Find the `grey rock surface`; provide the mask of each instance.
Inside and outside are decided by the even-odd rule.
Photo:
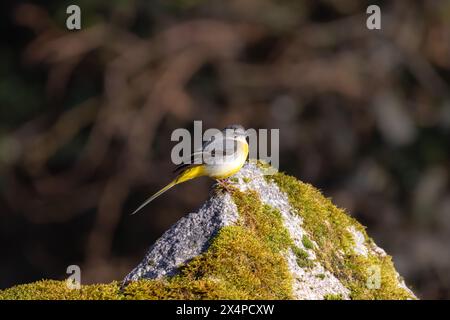
[[[161,236],[149,249],[142,262],[125,277],[124,283],[141,279],[152,279],[175,274],[178,267],[187,262],[207,249],[209,242],[222,227],[232,224],[237,220],[238,216],[237,209],[229,194],[223,193],[212,197],[196,212],[191,213],[182,218]]]
[[[239,218],[237,208],[229,193],[212,193],[208,201],[196,212],[190,213],[181,219],[162,235],[150,248],[141,263],[125,277],[124,283],[141,279],[156,279],[175,274],[180,266],[208,249],[210,242],[222,227],[235,224]],[[275,183],[267,181],[264,177],[265,171],[254,163],[247,163],[232,179],[233,185],[243,191],[251,189],[258,193],[262,202],[280,211],[286,228],[296,246],[307,252],[312,264],[312,268],[303,268],[299,266],[292,250],[288,250],[284,255],[293,279],[293,294],[295,299],[323,299],[328,295],[337,295],[345,299],[350,299],[350,291],[333,274],[326,270],[316,258],[315,250],[319,247],[310,239],[314,245],[313,249],[304,247],[302,240],[307,235],[303,227],[303,220],[290,205],[287,195],[281,191]],[[372,243],[369,245],[364,242],[364,237],[354,228],[349,230],[354,237],[355,243],[354,249],[355,254],[366,256],[369,252],[378,255],[385,255],[385,251]],[[399,286],[406,289],[414,297],[397,273]]]

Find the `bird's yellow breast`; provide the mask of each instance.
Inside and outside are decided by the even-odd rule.
[[[214,179],[224,179],[229,177],[235,174],[241,169],[244,164],[246,160],[248,155],[249,149],[247,142],[238,141],[238,146],[237,155],[232,161],[228,161],[219,165],[205,165],[205,174]]]
[[[235,167],[228,170],[229,171],[225,171],[222,173],[217,173],[217,174],[213,176],[211,175],[212,178],[217,179],[225,179],[233,175],[239,171],[242,168],[243,164],[239,166],[237,166]]]

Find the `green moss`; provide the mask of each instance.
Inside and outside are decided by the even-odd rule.
[[[308,249],[313,249],[314,247],[314,246],[310,239],[305,235],[303,235],[302,239],[302,243],[305,248]]]
[[[231,177],[230,179],[229,177],[229,181],[233,183],[238,183],[239,181],[239,179],[235,177]]]
[[[161,299],[191,299],[202,297],[208,294],[212,297],[217,293],[220,286],[212,281],[202,280],[188,283],[179,279],[174,279],[174,281],[158,280],[142,280],[133,282],[122,291],[119,283],[115,282],[108,284],[83,285],[80,289],[69,289],[65,281],[43,280],[28,284],[16,286],[6,290],[0,291],[0,300],[32,300],[36,299],[45,300],[137,300],[144,299],[148,300]]]
[[[279,211],[267,205],[263,205],[260,200],[258,194],[254,191],[248,191],[244,193],[237,191],[233,194],[234,203],[236,203],[239,213],[243,220],[242,220],[241,225],[245,226],[251,230],[260,237],[263,242],[266,243],[273,252],[277,252],[285,250],[292,245],[292,241],[288,232],[284,226],[281,214]]]
[[[288,299],[291,295],[291,278],[286,263],[281,254],[272,250],[274,243],[270,245],[263,240],[265,236],[259,235],[253,231],[239,226],[224,227],[207,252],[191,261],[186,267],[181,270],[181,274],[175,277],[184,282],[194,282],[198,279],[208,279],[213,280],[220,285],[211,298],[209,291],[204,298],[238,299]]]
[[[292,250],[294,253],[296,257],[296,261],[299,266],[303,268],[308,268],[313,266],[313,261],[309,259],[309,254],[304,250],[295,246],[292,246]]]
[[[232,194],[240,215],[239,225],[223,227],[212,241],[208,250],[180,268],[179,275],[159,280],[143,280],[130,283],[123,291],[117,282],[97,285],[85,285],[79,290],[69,289],[64,281],[46,280],[24,285],[20,285],[0,292],[0,299],[159,299],[287,299],[292,298],[292,279],[286,262],[282,255],[292,244],[288,231],[284,228],[280,212],[268,206],[262,204],[257,194],[251,191],[243,193],[234,188]]]
[[[413,298],[408,291],[400,287],[392,261],[390,257],[369,253],[367,257],[355,253],[353,236],[349,230],[352,226],[363,234],[366,240],[366,245],[370,246],[372,242],[365,231],[364,227],[342,210],[336,207],[315,188],[283,173],[278,173],[267,178],[268,181],[273,181],[287,194],[291,205],[303,219],[303,226],[312,240],[319,246],[315,251],[317,258],[324,267],[338,278],[351,292],[351,297],[355,299],[400,299]],[[379,266],[381,271],[381,285],[379,289],[369,289],[366,283],[371,275],[369,271],[372,266]]]
[[[69,289],[66,282],[67,281],[43,280],[29,284],[19,285],[12,288],[0,291],[0,299],[6,299],[10,300],[15,299],[19,299],[26,300],[31,299],[54,300],[60,299],[69,300],[73,300],[100,299],[104,300],[113,299],[121,299],[122,297],[118,283],[114,282],[110,284],[99,284],[82,286],[81,289]]]
[[[270,163],[266,162],[265,160],[259,159],[255,161],[256,164],[259,168],[263,169],[267,169],[271,168],[271,167]]]
[[[341,294],[328,294],[324,295],[324,300],[343,300],[343,298]]]
[[[252,180],[250,178],[246,177],[243,178],[244,183],[248,183]]]

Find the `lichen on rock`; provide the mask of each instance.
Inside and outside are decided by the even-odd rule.
[[[394,268],[391,258],[369,238],[363,226],[342,210],[336,207],[315,188],[284,174],[265,175],[265,168],[262,164],[248,163],[230,181],[233,185],[231,193],[216,187],[212,190],[209,200],[197,211],[182,218],[151,246],[141,263],[126,276],[122,284],[87,285],[78,290],[68,289],[64,281],[43,281],[14,287],[0,292],[0,299],[328,299],[416,299],[415,295],[408,289]]]

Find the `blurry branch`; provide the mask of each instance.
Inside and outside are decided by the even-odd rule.
[[[30,137],[28,144],[24,146],[27,151],[24,159],[26,167],[33,173],[41,172],[46,164],[49,156],[54,154],[77,134],[83,128],[92,123],[97,111],[98,99],[90,99],[80,105],[65,112],[61,116],[51,127],[44,132],[35,136]]]
[[[446,82],[436,71],[432,66],[430,62],[426,59],[421,51],[421,40],[427,38],[425,23],[422,18],[418,17],[416,12],[411,8],[405,10],[402,6],[396,9],[401,11],[402,18],[399,20],[399,14],[392,14],[384,16],[385,24],[387,27],[389,40],[395,45],[394,50],[399,52],[406,66],[422,86],[436,97],[450,97],[450,88]]]
[[[270,67],[260,67],[238,64],[234,66],[233,79],[230,84],[248,89],[275,88],[280,87],[290,90],[301,90],[306,93],[311,94],[318,94],[326,92],[333,92],[340,93],[352,98],[362,98],[364,93],[362,75],[358,71],[358,65],[353,61],[353,57],[349,55],[336,56],[331,62],[328,58],[320,58],[312,59],[306,62],[292,63],[287,64],[281,63],[274,64]]]

